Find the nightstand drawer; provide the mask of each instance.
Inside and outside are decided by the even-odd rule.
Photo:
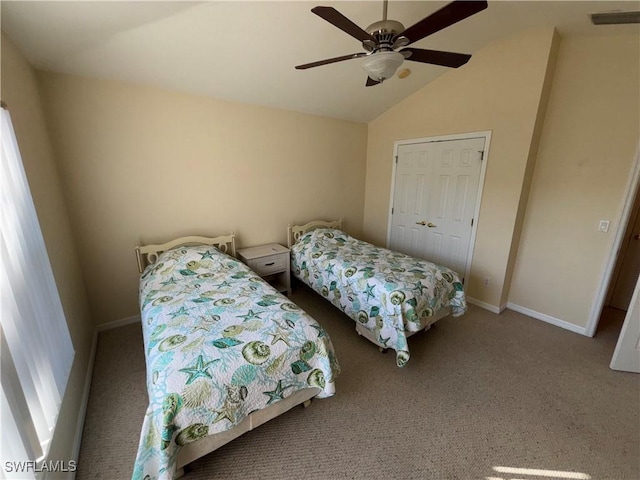
[[[256,273],[263,278],[279,292],[291,295],[290,270],[290,249],[276,243],[261,245],[245,248],[237,249],[238,258]]]
[[[247,265],[256,273],[261,276],[284,271],[287,267],[288,255],[284,254],[278,254],[251,260],[248,260]]]

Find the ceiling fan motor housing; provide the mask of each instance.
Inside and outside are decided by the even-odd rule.
[[[370,25],[365,31],[374,37],[376,41],[375,43],[366,40],[363,42],[363,46],[366,50],[375,52],[380,51],[390,51],[399,46],[400,45],[394,45],[394,39],[396,35],[405,30],[405,28],[402,23],[392,20],[381,20]]]
[[[367,27],[366,32],[374,36],[377,32],[390,33],[397,34],[406,30],[402,23],[392,20],[382,20],[374,23]]]

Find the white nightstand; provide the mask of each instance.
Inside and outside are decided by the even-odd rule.
[[[279,244],[270,244],[258,246],[238,249],[237,254],[239,259],[246,264],[256,273],[262,277],[281,293],[291,294],[290,271],[290,250]]]

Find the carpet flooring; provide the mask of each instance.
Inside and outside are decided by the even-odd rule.
[[[342,370],[336,384],[336,396],[314,401],[310,408],[297,407],[189,465],[184,480],[219,479],[462,479],[503,480],[596,479],[631,480],[640,479],[640,375],[609,370],[609,365],[620,328],[620,317],[602,323],[594,340],[508,310],[499,316],[473,306],[463,317],[442,319],[431,331],[410,337],[411,359],[404,369],[396,367],[393,353],[384,354],[354,331],[354,322],[303,285],[290,297],[323,325],[333,341]],[[76,479],[130,479],[147,402],[144,355],[140,325],[134,324],[100,333]]]

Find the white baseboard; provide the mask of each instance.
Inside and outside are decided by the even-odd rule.
[[[97,326],[94,332],[87,370],[81,403],[77,422],[73,448],[72,452],[72,456],[77,465],[78,460],[85,420],[92,380],[99,333],[106,330],[142,321],[139,314],[126,318],[102,324]],[[70,480],[75,479],[76,472],[70,472]]]
[[[104,323],[97,326],[97,331],[99,332],[131,324],[136,323],[141,321],[140,315],[132,315],[134,316],[124,318],[122,319]]]
[[[515,304],[509,302],[507,304],[507,308],[545,322],[582,335],[588,336],[585,327],[581,327],[549,315]]]
[[[502,313],[507,307],[506,305],[496,306],[479,300],[471,297],[466,297],[467,302],[474,305],[478,306],[493,313],[498,314]]]
[[[85,383],[77,421],[73,448],[72,451],[72,458],[78,463],[86,413],[90,392],[92,380],[95,358],[97,350],[98,332],[98,328],[94,332],[87,368],[87,372],[85,376]],[[69,474],[71,480],[75,479],[76,474],[75,470]]]

